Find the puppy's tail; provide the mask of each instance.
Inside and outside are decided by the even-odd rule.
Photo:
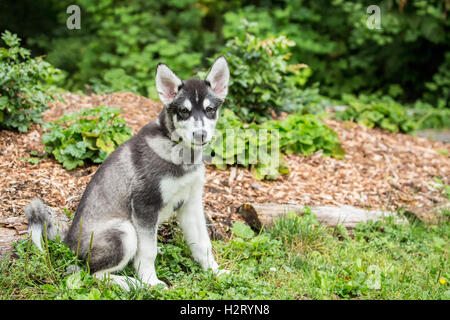
[[[24,209],[25,213],[28,220],[28,232],[31,236],[33,242],[42,252],[42,245],[41,241],[45,234],[48,240],[54,240],[58,234],[62,239],[65,234],[65,226],[60,223],[55,226],[54,220],[56,215],[52,208],[47,206],[39,199],[33,199]]]

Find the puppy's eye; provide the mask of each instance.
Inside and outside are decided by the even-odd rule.
[[[189,109],[185,108],[183,108],[183,110],[182,108],[180,112],[183,114],[188,114],[189,113]]]
[[[207,112],[212,112],[215,110],[213,108],[209,107],[208,107],[204,110]]]

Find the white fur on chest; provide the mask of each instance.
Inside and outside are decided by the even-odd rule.
[[[202,192],[205,178],[205,169],[203,165],[199,165],[197,169],[180,177],[165,177],[160,182],[160,190],[163,202],[163,207],[158,218],[158,224],[167,221],[174,213],[174,207],[181,203],[185,204],[193,200],[195,196],[202,196]]]

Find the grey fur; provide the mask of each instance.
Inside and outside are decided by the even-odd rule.
[[[79,255],[87,260],[91,236],[93,237],[91,256],[89,263],[91,272],[118,271],[134,257],[142,260],[135,262],[135,267],[142,262],[151,261],[156,255],[156,251],[146,258],[143,245],[152,249],[156,247],[156,233],[163,211],[180,211],[184,216],[188,214],[192,215],[194,206],[186,203],[192,200],[188,197],[174,199],[175,203],[164,194],[163,181],[180,181],[189,175],[204,174],[204,163],[177,163],[171,160],[170,151],[176,149],[190,155],[200,152],[192,144],[182,140],[175,133],[179,122],[186,121],[186,114],[181,113],[183,100],[188,99],[192,105],[189,116],[201,122],[206,118],[217,119],[218,109],[223,101],[215,96],[208,81],[197,79],[189,79],[179,85],[176,97],[165,105],[158,118],[145,126],[132,138],[118,147],[104,162],[98,169],[87,186],[83,195],[72,223],[67,233],[63,234],[63,241],[75,252],[80,241]],[[49,238],[53,239],[56,232],[50,217],[49,209],[39,200],[34,200],[25,209],[31,230],[42,232],[44,223],[47,225]],[[195,259],[206,268],[210,267],[217,271],[217,265],[212,257],[202,258],[198,248],[192,249]],[[151,266],[146,265],[142,277],[147,277],[150,284],[158,283],[156,275],[152,275]],[[207,232],[202,208],[198,208],[202,217],[196,226],[202,234]],[[194,178],[186,188],[203,188],[203,183]],[[204,110],[203,101],[207,98],[211,105],[208,112]],[[210,255],[210,243],[201,243],[201,249],[207,249]],[[175,77],[166,67],[164,76]],[[201,198],[201,191],[191,193]],[[160,83],[164,85],[168,81],[165,77]],[[195,134],[183,132],[183,137]],[[201,199],[194,200],[201,205]]]
[[[29,227],[36,226],[37,228],[41,228],[42,232],[44,232],[44,226],[48,227],[47,228],[47,236],[49,240],[54,240],[56,236],[56,230],[50,218],[50,211],[51,209],[44,205],[42,201],[38,199],[33,199],[24,210],[26,216],[28,220]]]

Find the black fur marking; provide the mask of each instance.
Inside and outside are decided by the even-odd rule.
[[[223,102],[210,92],[210,84],[208,80],[194,79],[190,79],[184,81],[177,96],[167,108],[168,117],[171,118],[175,114],[177,121],[182,121],[187,119],[192,116],[196,120],[203,121],[205,115],[210,119],[215,119],[217,110],[222,103]],[[203,107],[203,102],[206,98],[209,100],[214,111],[210,112],[206,112]],[[193,106],[189,113],[184,113],[181,111],[185,108],[184,104],[185,100],[189,100]]]
[[[123,258],[124,252],[122,236],[123,236],[123,232],[116,229],[111,229],[104,232],[97,237],[94,233],[93,240],[93,244],[91,252],[91,259],[89,262],[89,268],[91,273],[111,268],[119,264]],[[86,252],[83,258],[87,259]],[[96,242],[96,238],[101,240],[97,241]]]
[[[173,211],[177,211],[184,205],[184,201],[182,200],[181,200],[174,206]]]

